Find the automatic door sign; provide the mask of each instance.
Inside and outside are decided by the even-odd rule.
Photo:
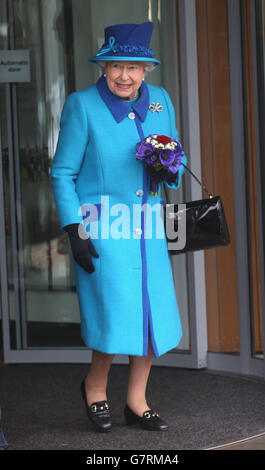
[[[30,82],[30,61],[29,50],[0,50],[0,82],[3,83],[26,82]]]

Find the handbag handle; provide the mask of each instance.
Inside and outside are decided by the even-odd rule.
[[[196,180],[202,187],[203,190],[207,193],[210,198],[213,198],[213,194],[209,192],[208,191],[206,188],[194,174],[184,163],[181,163],[192,175]]]

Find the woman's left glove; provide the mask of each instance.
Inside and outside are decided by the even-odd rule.
[[[95,271],[95,269],[91,259],[91,255],[95,257],[95,258],[99,258],[99,256],[95,249],[95,248],[90,238],[86,238],[84,239],[80,237],[78,232],[79,224],[75,223],[76,224],[71,224],[62,228],[68,233],[70,239],[71,247],[74,259],[86,272],[91,273]]]
[[[156,170],[151,166],[147,166],[147,172],[151,178],[154,182],[158,183],[162,181],[166,181],[169,183],[173,183],[175,182],[177,177],[177,173],[175,174],[172,173],[165,169],[157,170]]]

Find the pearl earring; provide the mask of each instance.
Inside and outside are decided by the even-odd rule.
[[[106,77],[106,73],[104,73],[104,77]]]

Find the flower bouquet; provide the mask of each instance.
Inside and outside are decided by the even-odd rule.
[[[159,182],[164,181],[171,183],[176,181],[176,174],[181,164],[184,153],[180,143],[175,140],[177,139],[172,139],[164,135],[151,134],[143,140],[137,144],[136,159],[142,160],[147,167],[147,171],[150,177],[150,183],[149,192],[153,195],[158,195],[158,188]]]

